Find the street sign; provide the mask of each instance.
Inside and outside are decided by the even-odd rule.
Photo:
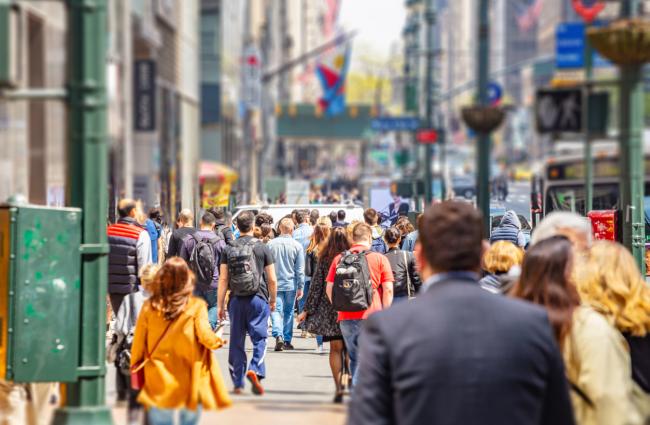
[[[433,144],[437,143],[438,139],[438,131],[435,129],[422,129],[417,132],[416,137],[417,141],[421,144]]]
[[[249,44],[244,50],[242,62],[242,101],[245,106],[249,108],[259,108],[261,105],[261,87],[262,83],[261,60],[261,56],[259,50],[255,44]]]
[[[582,68],[584,64],[585,32],[585,25],[579,21],[574,23],[562,23],[557,26],[556,31],[556,68],[563,69]]]
[[[583,68],[585,64],[586,25],[581,22],[560,23],[556,29],[556,69],[576,69]],[[592,67],[599,68],[611,67],[613,65],[594,50],[593,51]],[[600,21],[594,24],[595,26],[604,25]]]
[[[579,89],[557,90],[547,89],[537,90],[536,101],[536,108],[535,112],[537,124],[537,130],[539,133],[582,132],[582,91]]]
[[[145,60],[136,60],[134,66],[134,127],[135,131],[142,132],[151,132],[156,130],[156,78],[156,61],[147,59]]]
[[[407,117],[404,116],[400,117],[382,117],[376,118],[371,121],[371,130],[382,132],[397,131],[414,131],[418,129],[420,125],[420,120],[416,117]]]
[[[503,94],[503,90],[501,86],[496,82],[491,82],[488,86],[488,100],[491,106],[496,106],[501,102]]]

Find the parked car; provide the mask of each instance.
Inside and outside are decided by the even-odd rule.
[[[451,178],[452,188],[454,194],[458,197],[463,197],[467,199],[471,199],[475,197],[476,193],[476,182],[474,177],[470,175],[459,175]]]

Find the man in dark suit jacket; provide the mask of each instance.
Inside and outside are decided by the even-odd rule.
[[[520,425],[524,424],[573,425],[574,419],[561,355],[555,342],[547,316],[543,309],[520,301],[494,295],[478,287],[478,277],[483,249],[482,217],[469,203],[445,202],[427,209],[422,219],[416,255],[423,283],[419,298],[373,315],[368,319],[361,337],[358,381],[353,393],[348,420],[349,425],[420,424],[451,425]]]

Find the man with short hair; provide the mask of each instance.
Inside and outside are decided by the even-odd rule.
[[[187,209],[182,209],[179,214],[176,222],[177,228],[172,233],[169,243],[167,258],[170,258],[175,256],[179,256],[182,245],[185,239],[197,231],[193,226],[193,214],[191,210]]]
[[[151,239],[146,229],[136,221],[136,202],[130,199],[122,199],[118,204],[118,214],[119,218],[116,224],[108,225],[107,234],[110,251],[109,255],[108,288],[112,311],[117,314],[125,296],[137,290],[140,271],[144,266],[152,262],[152,248]]]
[[[272,335],[276,340],[275,351],[291,350],[295,349],[291,343],[293,334],[294,308],[296,299],[300,300],[303,296],[305,255],[303,246],[292,237],[294,226],[291,218],[285,218],[280,221],[279,226],[280,235],[266,244],[273,254],[278,282],[277,291],[277,309],[272,315]],[[298,219],[305,218],[305,214],[297,214]]]
[[[360,358],[358,351],[358,339],[363,321],[376,312],[391,306],[393,298],[393,287],[394,277],[388,260],[384,255],[370,251],[372,240],[372,230],[366,223],[358,223],[352,230],[352,245],[349,252],[354,254],[365,253],[365,257],[368,267],[369,275],[373,291],[372,302],[367,310],[352,312],[338,311],[338,320],[340,327],[350,359],[350,364],[353,382],[356,382],[357,368]],[[337,267],[344,254],[339,254],[333,261],[326,279],[327,284],[326,293],[330,301],[332,301],[333,288],[337,272]]]
[[[311,212],[305,209],[306,210],[299,210],[296,216],[297,226],[293,232],[293,237],[303,248],[304,253],[303,256],[306,256],[306,252],[311,240],[314,231],[314,227],[311,223],[311,216],[314,211],[318,213],[317,209]],[[305,276],[304,281],[304,286],[303,297],[299,298],[298,303],[298,311],[302,311],[308,295],[311,282],[311,277]],[[307,336],[306,332],[303,331],[303,337]]]
[[[215,225],[215,233],[222,235],[224,240],[227,245],[231,245],[235,238],[231,227],[226,219],[226,211],[222,208],[214,207],[207,210],[214,216],[216,220]]]
[[[482,216],[468,203],[447,201],[427,209],[421,222],[419,241],[415,253],[424,283],[419,297],[413,301],[396,305],[369,318],[361,336],[358,378],[349,411],[348,423],[358,425],[435,423],[472,425],[491,424],[574,425],[574,420],[563,363],[545,310],[535,305],[505,297],[499,297],[482,290],[478,283],[482,255],[488,242],[484,241]]]
[[[364,211],[364,219],[365,223],[371,227],[372,231],[372,240],[371,251],[379,253],[384,255],[387,251],[387,247],[385,242],[383,239],[384,229],[378,224],[379,220],[379,215],[377,211],[373,208],[369,208]]]
[[[277,283],[273,255],[266,245],[253,237],[255,215],[250,211],[244,211],[235,220],[241,235],[233,244],[225,249],[221,258],[220,274],[218,289],[218,316],[220,320],[226,320],[225,302],[226,294],[229,288],[231,292],[228,308],[230,319],[230,333],[229,360],[230,371],[236,394],[242,393],[244,386],[244,376],[251,382],[254,394],[261,395],[265,393],[261,381],[266,375],[264,359],[266,351],[267,329],[270,313],[276,309]],[[248,332],[253,346],[253,354],[248,368],[245,347],[245,339]]]
[[[205,212],[201,219],[200,226],[200,230],[184,240],[179,256],[186,261],[195,274],[196,279],[195,286],[194,295],[202,299],[207,303],[209,323],[213,329],[216,329],[218,323],[217,312],[217,297],[219,276],[220,262],[221,257],[226,245],[224,238],[221,234],[215,234],[215,230],[216,218],[209,212]],[[209,274],[202,270],[196,270],[201,268],[201,261],[206,261],[199,258],[200,254],[197,250],[204,243],[208,243],[212,252],[213,270]]]
[[[341,228],[345,228],[349,225],[348,224],[345,220],[346,216],[346,212],[343,210],[338,210],[335,223],[334,221],[332,227],[335,228],[339,227]]]
[[[320,216],[320,212],[316,209],[312,209],[309,215],[309,219],[311,226],[316,226],[317,223]]]

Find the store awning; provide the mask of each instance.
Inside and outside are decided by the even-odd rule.
[[[219,162],[207,161],[201,161],[199,165],[199,179],[200,183],[204,183],[206,181],[212,181],[220,183],[228,182],[229,183],[234,183],[238,178],[238,173],[233,169]]]

